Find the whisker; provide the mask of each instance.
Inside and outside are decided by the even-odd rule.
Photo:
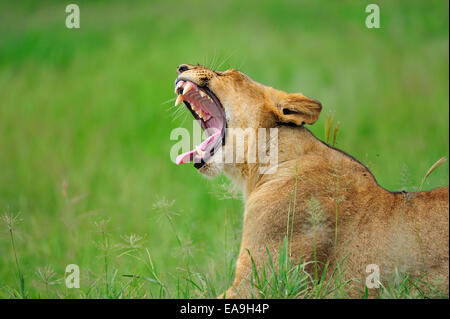
[[[174,103],[166,109],[169,111],[172,111],[174,108],[177,112],[178,108],[180,108],[179,105],[174,105]],[[177,98],[172,98],[174,99],[171,99],[167,101],[161,103],[161,105],[168,104],[166,103],[172,102]]]
[[[215,70],[217,69],[217,63],[218,63],[220,59],[217,53],[217,49],[215,47],[215,54],[216,58],[214,62],[215,62],[212,69]]]
[[[244,64],[244,60],[243,62],[242,59],[239,65],[238,69],[241,70]]]
[[[187,113],[186,113],[184,118],[183,119],[181,123],[182,126],[184,126],[184,124],[189,114]]]
[[[215,65],[217,56],[217,50],[215,47],[214,52],[213,58],[214,56],[214,58],[211,65],[210,69],[214,70],[215,69]]]
[[[224,61],[218,66],[217,67],[216,69],[215,67],[216,70],[221,68],[223,64],[229,60],[237,51],[237,49],[236,49],[229,55],[228,56],[225,60],[224,58]]]
[[[175,109],[175,112],[178,112],[178,109],[182,108],[178,105],[173,105],[169,107],[168,110],[169,111],[171,111]]]
[[[187,113],[183,111],[188,109],[185,108],[180,108],[180,110],[173,113],[172,112],[173,117],[172,118],[172,122],[173,122],[180,118],[183,114],[187,114]]]
[[[212,68],[214,62],[215,56],[213,55],[212,54],[211,59],[209,62],[209,67],[207,68]]]
[[[173,114],[174,113],[176,113],[184,111],[185,107],[183,107],[179,105],[177,106],[174,105],[170,107],[169,110],[174,110]]]
[[[207,53],[204,57],[203,62],[205,63],[203,65],[207,66],[209,63],[209,58]]]
[[[161,104],[166,104],[170,102],[175,101],[177,97],[173,97],[175,98],[172,98],[164,102],[161,102]]]

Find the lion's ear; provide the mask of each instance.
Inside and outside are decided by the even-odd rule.
[[[321,103],[314,99],[309,98],[301,94],[287,94],[276,102],[277,116],[280,122],[287,123],[293,123],[297,125],[312,124],[316,122],[320,114],[322,108]]]

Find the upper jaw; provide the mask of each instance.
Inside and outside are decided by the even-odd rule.
[[[191,82],[195,84],[199,87],[204,87],[207,85],[204,83],[199,83],[194,77],[190,76],[187,74],[180,74],[175,81],[175,87],[181,81],[187,81]]]

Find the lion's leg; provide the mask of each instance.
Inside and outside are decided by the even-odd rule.
[[[271,269],[267,264],[268,259],[267,248],[269,249],[273,264],[276,267],[279,263],[280,249],[283,249],[283,239],[281,238],[277,241],[273,241],[269,243],[262,243],[252,242],[250,245],[248,241],[243,242],[237,262],[235,279],[231,287],[220,297],[225,298],[256,298],[260,297],[255,286],[256,280],[254,271],[261,278],[262,270],[264,266],[266,275],[270,275],[270,271],[278,269]],[[298,234],[292,237],[292,243],[288,248],[291,254],[290,260],[293,267],[297,266],[299,259],[304,263],[309,262],[305,269],[313,278],[316,270],[321,277],[324,263],[328,260],[330,252],[330,240],[328,234],[318,234],[314,241],[310,235],[304,235]],[[264,297],[270,297],[270,290],[269,295]]]
[[[253,251],[252,247],[247,247],[243,245],[240,251],[236,265],[235,279],[232,285],[221,297],[229,299],[240,298],[246,298],[257,297],[251,284],[252,266],[251,260],[248,251]],[[253,253],[251,253],[254,259]]]

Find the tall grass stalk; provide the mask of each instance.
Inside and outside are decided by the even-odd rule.
[[[446,162],[446,157],[443,157],[441,158],[433,164],[422,179],[419,187],[419,191],[421,191],[423,188],[423,184],[424,186],[425,181],[431,173]]]
[[[393,277],[383,283],[380,283],[380,289],[377,290],[377,298],[384,299],[410,299],[414,298],[419,299],[427,299],[448,298],[448,295],[442,292],[438,287],[431,283],[424,280],[425,274],[423,274],[417,278],[412,279],[407,272],[399,272],[397,268],[395,268]]]
[[[426,273],[427,271],[425,261],[425,259],[423,249],[423,244],[416,216],[416,210],[414,209],[412,215],[413,213],[413,222],[417,239],[418,241],[419,247],[421,254],[421,258]],[[422,179],[418,189],[420,191],[422,191],[424,183],[431,173],[446,162],[446,157],[442,157],[432,165]],[[409,200],[409,194],[407,194],[407,200]]]
[[[305,299],[316,298],[326,298],[332,296],[338,290],[345,290],[345,288],[352,280],[344,281],[341,276],[335,279],[337,272],[336,268],[330,270],[328,262],[323,265],[323,270],[320,276],[316,279],[311,276],[306,269],[308,267],[316,261],[303,262],[301,254],[295,264],[288,254],[288,237],[284,236],[283,240],[278,249],[278,254],[273,256],[270,250],[266,247],[267,260],[258,266],[249,250],[247,252],[251,261],[252,272],[251,277],[252,297],[265,298],[301,298]],[[327,281],[326,276],[328,272],[332,272]]]
[[[22,221],[19,217],[19,214],[15,215],[9,214],[4,214],[1,219],[6,223],[8,230],[13,254],[18,278],[19,282],[19,296],[24,299],[27,298],[25,287],[25,282],[23,274],[21,270],[16,248],[15,240],[14,236],[15,226]]]
[[[95,227],[96,226],[101,237],[101,241],[99,245],[98,245],[100,249],[103,253],[103,272],[105,284],[105,296],[109,296],[110,292],[109,275],[109,256],[111,247],[106,230],[107,225],[109,222],[109,220],[102,219],[94,223]]]
[[[288,214],[287,218],[286,229],[286,235],[288,239],[288,243],[287,244],[288,246],[289,256],[291,256],[292,252],[293,229],[294,225],[296,207],[297,205],[297,196],[298,184],[299,174],[298,165],[296,165],[295,170],[295,180],[293,193],[292,198],[293,196],[292,200],[293,201],[289,200]],[[292,213],[292,219],[291,216],[291,211]],[[292,206],[291,207],[291,202],[292,202]]]
[[[171,228],[178,244],[183,254],[184,266],[186,267],[187,277],[188,278],[184,278],[186,283],[184,295],[189,295],[189,285],[199,288],[193,279],[193,274],[191,270],[190,261],[190,253],[188,245],[184,243],[187,240],[182,240],[178,232],[172,216],[178,215],[178,213],[172,210],[175,200],[169,201],[163,198],[157,202],[153,205],[153,209],[158,211],[164,215],[168,221]]]
[[[307,204],[308,206],[307,210],[308,212],[311,225],[313,234],[313,245],[314,267],[314,277],[315,283],[318,283],[319,278],[318,277],[318,267],[317,244],[317,231],[322,224],[323,221],[322,210],[319,202],[312,194],[311,197]]]
[[[340,126],[340,123],[339,120],[333,130],[332,145],[332,147],[335,147],[337,136]]]
[[[324,126],[325,132],[325,141],[328,145],[331,129],[331,128],[334,122],[335,117],[335,113],[334,112],[332,113],[328,113],[325,117],[325,128]]]
[[[47,297],[49,297],[49,286],[57,284],[60,280],[55,279],[56,273],[50,265],[47,266],[43,268],[38,267],[36,271],[36,274],[40,280],[44,283]]]

